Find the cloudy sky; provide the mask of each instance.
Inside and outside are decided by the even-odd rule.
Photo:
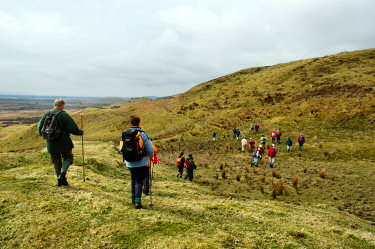
[[[14,0],[0,0],[0,94],[66,95],[71,96],[166,96],[183,92],[200,83],[244,68],[275,64],[288,61],[326,55],[341,52],[375,47],[375,0],[266,0],[262,1],[240,0],[180,0]]]

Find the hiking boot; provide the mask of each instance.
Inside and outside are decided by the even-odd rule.
[[[62,183],[61,184],[61,186],[67,186],[68,184],[67,180],[65,176],[66,175],[61,174],[58,179],[58,182]]]
[[[141,203],[136,203],[135,205],[135,209],[142,209],[142,207]]]
[[[59,187],[63,186],[62,181],[59,177],[57,180],[58,180],[57,185]]]

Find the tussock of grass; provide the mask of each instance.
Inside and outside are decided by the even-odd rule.
[[[326,179],[326,173],[327,175],[326,170],[327,169],[324,169],[320,171],[319,176],[324,179],[325,177]]]
[[[236,179],[239,183],[241,180],[241,175],[242,177],[241,173],[239,173],[236,175]]]

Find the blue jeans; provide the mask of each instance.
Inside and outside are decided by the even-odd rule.
[[[303,147],[303,144],[299,144],[300,151],[302,151]]]
[[[131,189],[132,197],[141,199],[142,193],[143,183],[145,179],[146,171],[146,166],[141,166],[143,167],[139,167],[129,168],[129,169],[131,176]]]

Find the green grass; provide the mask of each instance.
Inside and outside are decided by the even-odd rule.
[[[169,160],[172,155],[160,153],[164,163],[156,166],[153,190],[153,204],[150,208],[150,197],[143,198],[144,210],[135,210],[130,201],[129,170],[118,166],[117,161],[121,160],[111,143],[93,143],[86,144],[88,158],[99,158],[107,163],[100,173],[93,170],[89,166],[86,183],[82,183],[82,167],[78,165],[72,166],[69,172],[70,187],[57,188],[52,166],[44,152],[20,153],[13,155],[12,161],[17,158],[21,163],[16,168],[4,168],[0,170],[0,187],[1,191],[0,208],[1,215],[0,228],[0,246],[4,248],[27,247],[43,247],[72,248],[82,247],[99,248],[143,248],[156,247],[191,248],[255,247],[266,248],[272,247],[285,248],[338,248],[342,247],[363,248],[375,248],[375,228],[371,223],[344,211],[338,211],[335,207],[324,203],[324,199],[307,203],[302,200],[294,201],[294,194],[272,200],[268,194],[262,197],[250,189],[240,193],[235,193],[238,187],[245,184],[230,177],[226,180],[216,180],[227,189],[229,193],[233,191],[230,198],[217,191],[210,190],[211,179],[207,178],[206,173],[212,170],[211,165],[206,168],[202,167],[202,155],[196,157],[199,169],[196,173],[196,180],[191,183],[175,177],[176,170]],[[294,232],[304,233],[304,238],[294,237]],[[79,152],[78,146],[74,153],[79,163]],[[301,196],[308,195],[302,190]],[[356,223],[356,229],[350,226]]]

